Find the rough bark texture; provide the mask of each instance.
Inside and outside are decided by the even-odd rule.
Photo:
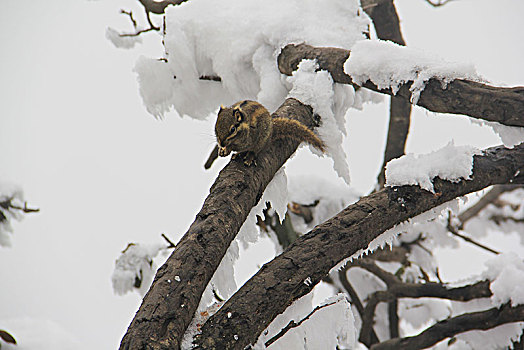
[[[524,143],[512,149],[497,147],[486,150],[482,156],[475,156],[472,179],[456,183],[435,179],[434,184],[437,195],[421,189],[417,186],[406,186],[384,189],[366,197],[345,209],[337,215],[296,240],[287,250],[270,262],[266,264],[214,315],[203,325],[201,334],[195,341],[200,348],[211,349],[242,349],[249,344],[254,343],[260,334],[278,314],[282,313],[293,301],[306,294],[340,261],[368,245],[375,238],[383,232],[397,224],[459,196],[474,192],[494,184],[524,182]],[[312,283],[305,283],[306,279]]]
[[[258,157],[256,167],[246,167],[239,156],[221,171],[195,220],[164,265],[159,269],[152,284],[120,345],[120,349],[179,349],[181,339],[195,312],[205,288],[251,209],[260,199],[265,188],[276,172],[295,151],[300,143],[287,139],[277,141]],[[314,125],[312,109],[293,99],[288,99],[273,115],[297,119],[309,127]]]
[[[499,308],[494,308],[484,311],[468,313],[438,322],[418,335],[413,337],[399,338],[392,339],[372,346],[370,350],[395,350],[399,349],[408,350],[412,350],[423,349],[432,346],[440,341],[457,334],[471,330],[485,330],[493,328],[499,325],[513,322],[524,321],[524,305],[519,305],[515,307],[511,307],[507,304]]]
[[[524,87],[507,88],[503,87],[495,87],[472,81],[458,79],[451,82],[443,89],[441,82],[435,79],[430,79],[421,93],[417,104],[433,112],[459,114],[490,121],[495,121],[508,126],[524,126]],[[343,66],[351,51],[337,48],[318,48],[303,44],[298,45],[288,45],[283,48],[278,58],[278,66],[281,73],[289,75],[298,68],[298,65],[302,59],[316,59],[321,69],[329,71],[335,82],[347,84],[353,84],[351,77],[344,72]],[[412,100],[409,88],[413,82],[408,82],[400,87],[396,95],[408,101]],[[372,81],[367,81],[362,86],[378,92],[393,95],[391,89],[379,89]]]

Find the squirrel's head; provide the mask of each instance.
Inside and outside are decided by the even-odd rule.
[[[236,104],[231,107],[226,107],[222,106],[220,108],[215,126],[215,130],[217,141],[219,148],[219,156],[227,156],[232,151],[241,151],[243,135],[247,133],[246,124],[247,126],[245,112],[243,112],[240,106],[242,104]]]

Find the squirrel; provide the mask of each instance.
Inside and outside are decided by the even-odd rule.
[[[322,140],[303,124],[296,120],[287,118],[273,118],[265,107],[256,101],[246,100],[236,103],[230,107],[221,106],[220,108],[215,126],[215,130],[218,146],[218,155],[224,157],[228,155],[233,151],[237,153],[233,155],[234,159],[238,154],[242,154],[244,163],[247,166],[256,165],[256,159],[259,153],[267,146],[277,139],[284,138],[291,138],[300,141],[304,141],[312,145],[323,153],[325,150],[325,145]]]

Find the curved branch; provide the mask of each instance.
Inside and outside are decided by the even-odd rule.
[[[370,350],[394,350],[398,349],[413,350],[426,348],[435,344],[442,340],[470,330],[487,330],[503,324],[521,321],[524,321],[524,305],[520,305],[513,307],[507,304],[499,308],[494,308],[484,311],[463,314],[437,323],[416,336],[410,337],[391,339],[381,343],[372,346]]]
[[[260,199],[265,188],[279,168],[296,151],[299,142],[289,139],[283,139],[275,142],[265,151],[259,155],[256,167],[245,167],[239,156],[231,162],[221,171],[195,220],[164,265],[158,270],[154,281],[121,342],[120,349],[176,349],[180,347],[180,341],[196,310],[203,292],[251,209]],[[309,127],[313,126],[314,122],[311,108],[294,99],[288,99],[274,114],[279,117],[293,117]]]
[[[524,87],[507,88],[503,87],[495,87],[476,82],[459,79],[452,81],[443,89],[440,81],[432,78],[427,83],[425,88],[421,93],[417,105],[434,112],[466,115],[474,118],[497,122],[509,126],[515,126],[524,127]],[[278,66],[281,73],[289,75],[298,68],[298,65],[302,59],[317,59],[320,69],[329,71],[335,82],[346,84],[353,84],[351,77],[344,72],[344,64],[350,55],[350,51],[338,48],[318,48],[303,44],[298,45],[288,45],[283,48],[278,58]],[[396,95],[389,89],[379,89],[372,81],[367,81],[362,86],[381,93],[397,96],[409,101],[411,100],[411,93],[409,89],[413,82],[408,82],[402,85]]]
[[[195,339],[195,344],[205,349],[242,349],[249,344],[254,343],[260,334],[278,314],[282,313],[293,301],[310,292],[315,285],[341,260],[356,253],[360,249],[365,249],[371,241],[383,232],[397,224],[457,197],[476,191],[491,185],[516,181],[524,181],[524,177],[516,177],[517,171],[524,170],[524,143],[512,149],[496,147],[485,150],[484,154],[475,156],[472,179],[454,183],[438,179],[433,182],[436,192],[442,194],[437,196],[416,186],[406,186],[384,189],[361,199],[332,218],[296,240],[287,250],[270,262],[266,264],[227,301],[222,308],[203,325],[201,335]]]

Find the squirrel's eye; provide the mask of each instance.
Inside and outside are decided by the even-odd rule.
[[[230,129],[230,134],[233,134],[236,130],[236,126],[232,126]]]

